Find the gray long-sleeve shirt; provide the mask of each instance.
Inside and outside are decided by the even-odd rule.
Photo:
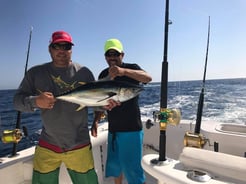
[[[42,65],[36,66],[30,69],[25,76],[20,85],[14,97],[14,106],[17,110],[25,112],[32,112],[36,108],[34,100],[34,97],[40,94],[40,92],[52,92],[54,96],[64,93],[64,92],[75,88],[80,85],[80,82],[84,83],[94,81],[94,77],[92,73],[89,69],[85,67],[81,67],[79,64],[73,63],[67,68],[58,68],[53,65],[51,61]],[[40,138],[45,141],[49,143],[57,146],[63,149],[71,149],[76,146],[82,144],[86,144],[90,142],[89,132],[88,127],[88,109],[84,107],[81,111],[76,111],[79,105],[59,100],[57,100],[54,105],[53,109],[41,109],[41,116],[43,124],[42,132]]]

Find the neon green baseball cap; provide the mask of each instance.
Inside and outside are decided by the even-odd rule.
[[[108,39],[105,44],[104,48],[105,54],[108,50],[113,49],[119,52],[120,53],[124,52],[123,51],[123,46],[121,42],[117,39]]]

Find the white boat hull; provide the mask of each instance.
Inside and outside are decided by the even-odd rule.
[[[0,175],[1,181],[3,177],[6,184],[29,184],[31,183],[32,173],[33,166],[32,161],[35,149],[35,147],[32,147],[21,151],[14,157],[8,158],[10,157],[5,157],[1,158],[2,163],[0,165]],[[104,180],[104,169],[106,158],[106,154],[107,149],[106,148],[107,136],[108,130],[107,123],[103,124],[101,124],[98,129],[98,136],[97,138],[91,137],[91,140],[93,148],[93,153],[95,164],[95,169],[98,175],[99,180],[101,184],[103,184]],[[59,181],[59,184],[72,184],[71,180],[63,163],[60,169]]]
[[[230,183],[245,184],[246,182],[246,158],[244,158],[246,150],[246,125],[226,124],[210,121],[202,123],[201,130],[201,134],[203,134],[208,141],[203,149],[193,148],[184,148],[184,136],[185,132],[194,130],[194,124],[192,124],[188,121],[183,120],[178,126],[168,126],[166,133],[166,161],[153,164],[153,160],[158,161],[159,157],[159,154],[148,154],[143,156],[142,165],[145,171],[157,179],[159,184],[193,184],[201,183],[187,177],[189,174],[189,170],[203,171],[212,177],[211,179],[202,183],[212,184]],[[158,148],[157,142],[159,142],[159,134],[155,133],[159,130],[158,123],[151,128],[145,130],[145,139],[144,143],[153,147]],[[219,143],[219,153],[213,151],[214,142]],[[187,149],[190,152],[187,154]],[[190,154],[189,158],[186,157]],[[145,146],[146,147],[152,147],[150,146]]]
[[[186,184],[201,183],[192,180],[187,177],[187,167],[195,167],[189,163],[193,163],[192,157],[188,159],[189,161],[187,166],[187,159],[184,159],[184,150],[183,141],[185,132],[194,129],[194,124],[191,124],[190,121],[182,120],[178,126],[168,126],[166,133],[166,157],[169,162],[164,162],[164,165],[154,165],[149,161],[159,158],[159,153],[155,150],[159,149],[159,123],[155,124],[149,129],[144,128],[144,153],[142,163],[147,175],[147,184],[165,184],[186,183]],[[246,150],[245,146],[246,144],[246,126],[244,125],[223,124],[210,121],[208,122],[203,122],[201,128],[201,132],[208,140],[209,138],[210,145],[207,143],[202,151],[206,151],[203,154],[215,154],[217,153],[212,152],[214,142],[219,142],[219,154],[226,154],[233,157],[236,156],[235,161],[240,160],[241,165],[245,166],[241,170],[244,172],[240,179],[231,177],[221,176],[217,173],[214,173],[212,168],[220,169],[221,165],[217,163],[216,167],[211,165],[213,162],[209,163],[209,160],[203,162],[208,164],[206,167],[206,172],[211,173],[215,178],[203,183],[212,184],[210,183],[218,184],[231,182],[232,183],[244,183],[244,177],[246,163],[246,159],[244,157]],[[0,171],[0,178],[4,178],[5,183],[10,184],[26,184],[31,183],[32,171],[32,160],[35,147],[33,147],[20,151],[17,156],[11,158],[7,157],[1,158]],[[99,184],[113,184],[112,178],[104,178],[105,165],[107,154],[107,141],[108,127],[107,123],[102,123],[98,129],[98,138],[91,137],[95,167],[99,180]],[[60,184],[67,184],[72,183],[63,164],[60,171]],[[228,170],[232,170],[236,171],[234,166],[229,167],[228,163]],[[196,152],[191,151],[188,155]],[[200,171],[205,168],[199,167]],[[203,166],[207,164],[199,164]],[[127,184],[126,180],[123,184]],[[240,174],[239,170],[237,173]]]

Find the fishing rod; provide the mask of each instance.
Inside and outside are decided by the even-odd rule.
[[[151,163],[154,164],[158,165],[161,163],[166,161],[166,131],[167,123],[168,125],[170,119],[173,121],[172,117],[170,117],[170,114],[173,114],[172,110],[167,109],[167,99],[168,79],[168,63],[167,59],[168,47],[168,32],[169,24],[171,24],[171,21],[169,21],[169,0],[166,0],[165,9],[165,17],[164,38],[164,50],[162,66],[162,72],[160,98],[160,111],[153,112],[154,120],[158,118],[160,127],[159,146],[159,157],[160,158],[151,160]]]
[[[164,38],[164,49],[162,67],[161,89],[160,100],[160,111],[158,112],[153,112],[154,120],[158,118],[160,127],[159,146],[159,157],[160,158],[151,160],[151,163],[160,165],[161,164],[168,164],[169,162],[170,161],[166,159],[166,129],[168,124],[176,125],[179,124],[181,117],[181,113],[179,109],[168,109],[167,107],[168,87],[168,56],[167,58],[168,50],[168,29],[170,24],[172,24],[172,23],[169,19],[169,0],[166,0],[165,9],[165,17]]]
[[[169,162],[166,158],[166,129],[168,124],[176,125],[180,123],[181,115],[180,110],[176,109],[168,109],[167,107],[168,79],[168,63],[167,59],[168,49],[168,29],[170,24],[172,24],[172,23],[169,19],[169,0],[166,0],[165,9],[165,17],[164,38],[164,50],[162,66],[161,90],[160,99],[160,111],[153,112],[154,120],[158,119],[159,121],[160,128],[159,145],[159,157],[160,158],[151,160],[151,163],[159,165],[165,163],[163,164],[168,164]],[[148,122],[146,122],[146,125],[148,125]],[[148,126],[151,126],[150,122]]]
[[[164,50],[162,66],[162,72],[161,85],[160,111],[167,108],[167,100],[168,90],[167,92],[168,86],[168,60],[167,62],[168,56],[167,58],[168,50],[168,30],[170,22],[169,21],[169,0],[166,0],[165,11],[165,18],[164,37]],[[159,161],[165,161],[166,159],[166,123],[162,123],[160,119],[160,128],[159,147]]]
[[[171,21],[169,21],[169,0],[166,0],[165,9],[165,17],[164,38],[164,51],[162,65],[162,73],[160,95],[160,111],[154,111],[153,114],[154,121],[159,120],[160,129],[159,144],[159,157],[158,159],[154,159],[150,161],[152,164],[159,165],[164,161],[165,163],[166,159],[166,127],[168,122],[167,103],[167,97],[168,77],[168,63],[167,59],[168,47],[168,28],[170,23],[171,25]],[[146,123],[146,128],[149,129],[153,124],[152,125],[150,118]]]
[[[28,47],[26,61],[25,65],[24,76],[26,75],[27,71],[28,63],[29,59],[29,55],[31,42],[33,27],[31,27],[29,35]],[[18,130],[20,129],[21,113],[21,111],[18,111],[17,114],[16,127],[15,127],[16,129],[14,130],[19,132],[15,132],[18,134],[20,134],[20,132]],[[14,142],[13,144],[12,155],[10,156],[15,156],[17,152],[17,142]],[[24,134],[27,134],[27,132],[25,128],[23,126]],[[21,137],[20,138],[21,140]]]
[[[206,78],[207,63],[208,57],[209,44],[210,34],[210,17],[209,15],[208,27],[207,46],[206,50],[206,54],[204,70],[202,85],[201,93],[200,93],[197,112],[197,117],[196,121],[195,128],[194,132],[187,131],[185,134],[184,139],[184,146],[200,148],[203,148],[204,146],[208,141],[200,132],[201,126],[202,117],[204,100],[204,94]],[[214,151],[218,151],[218,143],[215,142],[214,145]]]
[[[197,134],[201,133],[200,132],[202,116],[203,110],[204,98],[204,94],[206,78],[207,63],[208,57],[209,44],[210,34],[210,17],[209,15],[208,28],[207,45],[206,54],[204,70],[203,79],[202,87],[199,99],[197,114],[196,124],[195,125],[195,129],[194,133]]]

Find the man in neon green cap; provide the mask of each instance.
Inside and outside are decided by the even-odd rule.
[[[115,177],[115,184],[122,184],[123,174],[128,182],[128,184],[145,184],[145,177],[143,169],[141,166],[142,151],[143,137],[143,133],[139,107],[138,102],[138,96],[125,102],[111,110],[107,110],[109,124],[108,145],[108,153],[106,165],[106,177]],[[99,79],[105,78],[105,77],[112,80],[130,82],[128,83],[138,84],[142,83],[146,84],[152,80],[151,76],[136,64],[124,63],[123,60],[124,55],[122,43],[117,39],[110,39],[106,41],[104,48],[105,54],[105,58],[109,66],[100,73]],[[103,112],[96,111],[94,121],[92,127],[92,135],[97,136],[97,125]]]

